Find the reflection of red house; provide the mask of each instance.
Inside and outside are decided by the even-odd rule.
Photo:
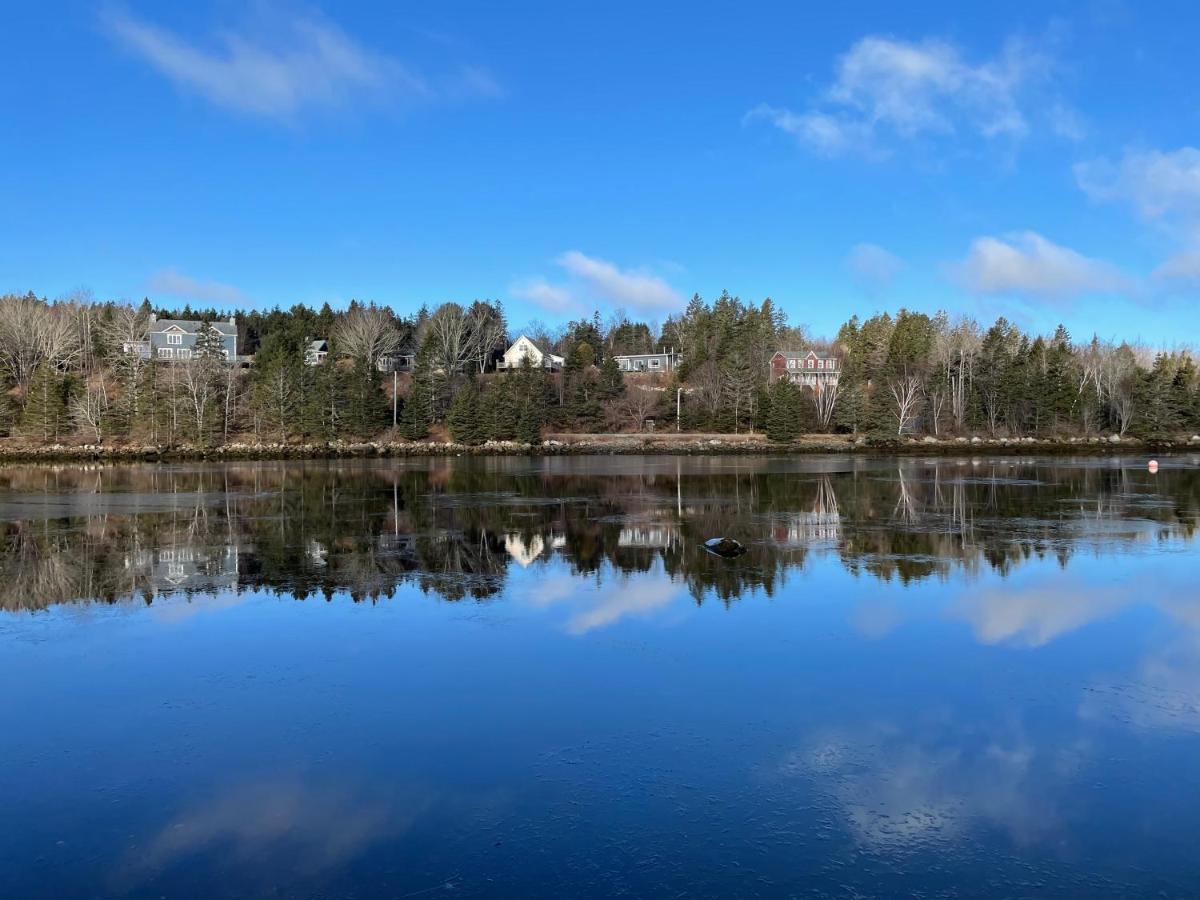
[[[815,388],[819,388],[829,384],[836,384],[840,375],[840,361],[835,355],[810,351],[776,351],[770,359],[770,380],[773,382],[781,378],[786,378],[794,383]]]

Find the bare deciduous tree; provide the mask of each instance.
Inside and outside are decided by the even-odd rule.
[[[624,421],[639,431],[643,430],[647,419],[652,417],[662,398],[662,393],[645,389],[639,386],[630,386],[618,403]]]
[[[480,374],[484,373],[496,353],[504,351],[507,340],[507,327],[501,310],[496,306],[488,302],[476,301],[471,307],[468,313],[468,326],[472,334],[471,344],[474,362]]]
[[[330,339],[334,349],[341,356],[363,360],[369,369],[378,365],[380,359],[399,350],[401,338],[389,311],[373,306],[355,306],[344,315],[335,326]]]
[[[429,340],[435,367],[450,375],[459,371],[475,358],[480,334],[472,328],[475,323],[471,314],[457,303],[446,303],[439,307],[424,325],[421,341]]]
[[[102,442],[104,436],[104,431],[108,416],[109,406],[108,392],[103,378],[98,378],[95,383],[88,383],[71,398],[71,416],[77,427],[91,431],[96,443]]]
[[[66,365],[78,355],[80,348],[78,331],[66,308],[60,305],[50,306],[32,296],[20,297],[10,295],[0,298],[0,364],[19,387],[27,387],[37,367],[44,361],[56,366]]]
[[[840,386],[838,381],[832,380],[824,384],[818,385],[813,392],[813,402],[816,415],[819,426],[823,432],[829,432],[832,425],[832,419],[840,393]]]
[[[898,421],[897,435],[901,435],[911,423],[915,420],[924,391],[923,380],[916,374],[905,374],[888,380],[887,387],[894,403],[894,412]]]

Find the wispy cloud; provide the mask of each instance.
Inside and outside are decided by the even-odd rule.
[[[846,260],[846,265],[855,283],[861,288],[870,292],[876,292],[887,287],[906,266],[902,259],[879,245],[871,243],[859,243],[852,248]]]
[[[356,102],[380,103],[502,95],[502,89],[485,68],[467,65],[444,79],[433,80],[418,74],[394,57],[369,50],[331,22],[314,13],[287,15],[272,10],[268,34],[226,29],[208,46],[123,11],[110,9],[102,15],[102,26],[114,40],[186,91],[197,93],[216,105],[248,115],[290,122],[308,111],[344,108]]]
[[[547,311],[559,314],[571,312],[579,306],[576,299],[567,287],[553,284],[541,277],[535,277],[514,283],[510,288],[510,293],[518,298],[526,300]]]
[[[235,306],[248,304],[249,299],[243,291],[231,285],[215,281],[203,281],[185,274],[174,268],[168,267],[157,272],[148,280],[147,287],[149,291],[191,301]]]
[[[1186,146],[1173,151],[1149,150],[1129,150],[1117,161],[1101,158],[1078,163],[1073,167],[1077,185],[1094,202],[1128,204],[1140,219],[1150,223],[1163,234],[1175,251],[1151,273],[1150,283],[1154,288],[1168,292],[1200,290],[1200,149]]]
[[[1030,116],[1025,107],[1025,94],[1045,80],[1053,65],[1046,54],[1019,40],[1010,40],[996,57],[971,63],[957,46],[947,41],[930,39],[914,42],[878,35],[863,37],[838,61],[834,81],[806,111],[798,112],[764,104],[750,111],[748,119],[764,119],[795,138],[802,146],[820,155],[837,156],[856,153],[871,157],[887,155],[886,140],[967,134],[986,140],[1001,138],[1019,140],[1030,132]],[[1078,121],[1069,108],[1057,102],[1051,122],[1053,131],[1079,133]]]
[[[1128,151],[1117,163],[1104,158],[1077,163],[1074,172],[1079,187],[1092,199],[1099,202],[1128,202],[1144,218],[1150,220],[1180,220],[1190,225],[1200,219],[1200,149],[1187,146],[1171,152],[1154,150]]]
[[[595,257],[591,257],[572,249],[558,258],[557,263],[569,273],[585,282],[598,296],[639,309],[675,309],[682,305],[682,296],[661,278],[641,270],[622,270],[612,263]]]
[[[999,237],[985,236],[973,240],[965,260],[950,267],[951,276],[966,289],[982,294],[1012,294],[1051,299],[1068,299],[1090,293],[1111,293],[1133,288],[1133,282],[1113,265],[1054,243],[1031,230]]]
[[[665,279],[645,269],[622,269],[612,262],[585,254],[576,249],[560,254],[554,261],[563,271],[563,281],[553,282],[541,276],[526,278],[511,284],[510,291],[514,296],[526,300],[554,314],[563,315],[585,312],[599,303],[606,303],[645,313],[679,309],[683,304],[683,298]]]

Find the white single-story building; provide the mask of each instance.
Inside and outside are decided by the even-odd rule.
[[[667,372],[676,370],[681,363],[682,355],[672,349],[667,351],[641,354],[618,355],[613,357],[622,372]]]

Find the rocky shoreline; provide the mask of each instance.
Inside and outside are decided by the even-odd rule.
[[[643,455],[771,455],[838,453],[905,455],[1005,453],[1105,455],[1130,452],[1200,450],[1200,435],[1151,442],[1119,436],[1053,439],[1016,438],[1008,439],[973,438],[869,439],[805,439],[788,444],[772,443],[762,439],[737,436],[664,439],[660,437],[631,435],[546,440],[535,445],[504,441],[491,441],[475,446],[446,442],[424,441],[393,441],[310,443],[234,443],[213,447],[193,445],[115,445],[97,444],[7,445],[0,442],[0,463],[14,462],[342,459],[448,456]]]

